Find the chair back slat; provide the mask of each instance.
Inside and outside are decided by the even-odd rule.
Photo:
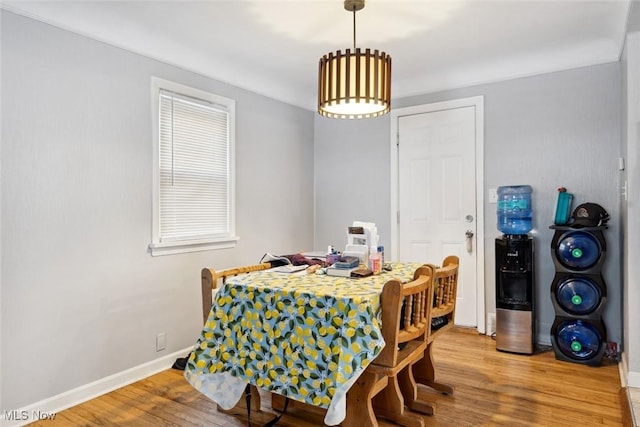
[[[414,274],[414,280],[408,283],[402,284],[398,279],[391,279],[384,286],[381,296],[382,318],[382,335],[386,345],[372,364],[394,368],[399,362],[399,355],[401,348],[413,341],[420,343],[426,343],[429,326],[430,313],[433,295],[433,284],[434,274],[432,266],[421,266]]]
[[[431,319],[446,316],[446,323],[438,329],[432,331],[432,324],[430,319],[429,326],[429,342],[433,341],[433,334],[436,332],[443,332],[447,329],[453,327],[455,319],[455,312],[457,293],[459,266],[459,258],[454,255],[446,257],[443,261],[442,266],[437,268],[433,266],[434,270],[434,287],[433,308],[431,312]]]
[[[438,268],[436,270],[434,279],[436,286],[436,293],[434,306],[438,308],[454,307],[457,295],[457,287],[458,265],[447,265],[449,266]]]

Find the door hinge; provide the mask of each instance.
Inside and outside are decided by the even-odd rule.
[[[397,211],[397,224],[400,224],[400,213],[401,212]]]

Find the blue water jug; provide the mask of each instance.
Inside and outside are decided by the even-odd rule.
[[[532,188],[528,185],[519,185],[517,186],[502,186],[497,189],[498,200],[497,207],[497,227],[502,233],[516,235],[521,234],[525,234],[532,230],[532,207],[531,198]]]
[[[558,348],[569,358],[581,360],[587,360],[597,355],[602,344],[602,337],[599,331],[592,325],[581,320],[567,320],[559,325],[557,336]]]
[[[556,293],[557,300],[560,306],[567,312],[574,315],[586,315],[591,313],[597,309],[601,302],[601,292],[597,284],[592,280],[586,277],[572,277],[562,282],[557,288]]]
[[[576,231],[568,233],[562,237],[556,247],[557,259],[566,267],[573,269],[582,270],[590,268],[597,263],[602,251],[599,242],[591,233],[580,231]]]

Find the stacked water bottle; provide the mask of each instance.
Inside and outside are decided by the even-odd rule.
[[[599,365],[606,350],[606,328],[602,317],[606,301],[606,286],[602,273],[602,268],[606,253],[606,243],[603,231],[607,228],[608,215],[602,207],[594,203],[585,203],[578,206],[573,212],[569,220],[564,213],[566,200],[571,201],[571,195],[560,187],[555,223],[550,228],[555,230],[551,243],[551,253],[556,271],[551,287],[551,297],[555,312],[555,317],[551,330],[551,341],[557,359],[577,363],[592,365]]]

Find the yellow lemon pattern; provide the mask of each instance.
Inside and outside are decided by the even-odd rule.
[[[359,374],[377,356],[384,345],[380,330],[380,294],[383,286],[390,278],[397,278],[404,282],[411,280],[419,263],[394,263],[392,271],[365,278],[353,279],[314,274],[306,275],[293,275],[267,271],[259,271],[232,278],[217,292],[212,310],[185,369],[185,377],[196,388],[207,378],[224,372],[265,389],[307,403],[326,408],[337,391],[352,377]]]

